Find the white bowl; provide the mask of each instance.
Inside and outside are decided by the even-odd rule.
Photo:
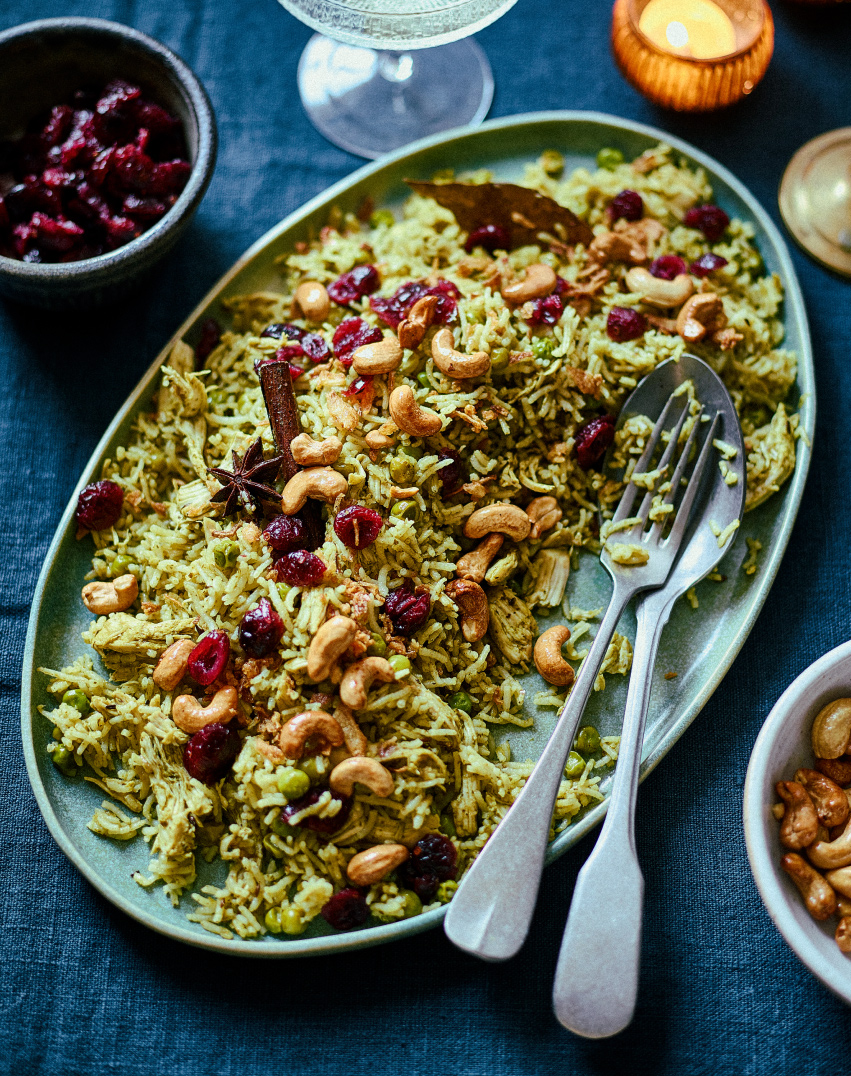
[[[773,787],[778,780],[789,780],[799,766],[812,768],[813,758],[810,737],[812,723],[819,710],[833,699],[851,696],[851,641],[829,652],[811,665],[790,685],[777,702],[762,727],[751,754],[744,788],[744,830],[751,869],[764,904],[772,920],[797,956],[820,981],[847,1003],[851,1005],[851,956],[840,951],[833,937],[837,922],[835,917],[824,923],[816,922],[806,911],[802,897],[792,881],[779,866],[784,851],[778,840],[779,824],[772,814],[772,806],[778,800]]]

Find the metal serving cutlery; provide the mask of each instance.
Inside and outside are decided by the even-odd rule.
[[[553,994],[554,1011],[561,1024],[576,1033],[591,1038],[607,1037],[624,1029],[632,1019],[636,1000],[640,957],[644,882],[634,842],[634,814],[645,724],[651,689],[651,677],[662,632],[678,598],[715,568],[732,543],[726,541],[722,547],[707,522],[711,520],[721,532],[743,516],[745,497],[745,459],[742,435],[735,409],[725,386],[708,366],[689,355],[680,361],[696,385],[697,396],[706,407],[722,415],[718,436],[737,451],[727,466],[739,479],[730,485],[717,467],[701,513],[689,529],[684,547],[664,586],[638,599],[636,640],[619,750],[609,806],[601,833],[577,880],[557,966]]]
[[[461,949],[488,960],[507,960],[519,950],[527,935],[538,892],[555,799],[580,718],[619,619],[629,600],[639,592],[660,588],[667,579],[679,549],[724,412],[716,390],[720,382],[702,360],[687,356],[661,364],[641,382],[623,407],[620,422],[633,415],[659,416],[634,473],[644,473],[649,467],[665,432],[669,441],[655,467],[672,470],[666,501],[675,507],[669,532],[665,520],[647,525],[654,494],[649,489],[635,515],[631,515],[640,490],[631,480],[626,487],[611,523],[624,528],[615,534],[619,543],[646,553],[646,562],[626,565],[613,560],[607,547],[600,556],[614,583],[609,606],[548,742],[524,788],[471,867],[449,907],[444,926],[449,939]],[[689,379],[694,381],[698,400],[707,399],[682,448],[678,442],[688,414],[687,396],[676,392]],[[702,445],[683,489],[686,471],[702,435]]]

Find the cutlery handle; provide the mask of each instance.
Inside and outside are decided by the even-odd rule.
[[[469,870],[452,901],[445,922],[445,931],[450,940],[460,948],[483,959],[496,961],[508,959],[518,951],[526,938],[534,909],[546,852],[554,803],[580,718],[620,616],[633,591],[616,585],[609,606],[553,732],[531,775],[520,794]]]
[[[570,1030],[588,1038],[604,1038],[622,1031],[632,1020],[636,1001],[640,960],[644,881],[637,855],[634,838],[634,812],[646,715],[651,688],[651,677],[660,638],[672,601],[667,597],[660,603],[656,593],[645,599],[639,607],[635,649],[617,763],[607,815],[597,843],[578,876],[558,960],[553,991],[553,1004],[557,1020]]]

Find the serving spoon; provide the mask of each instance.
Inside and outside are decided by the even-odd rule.
[[[648,491],[637,514],[641,521],[617,536],[627,546],[641,547],[646,554],[646,563],[625,565],[614,561],[605,546],[600,559],[613,578],[613,596],[548,742],[524,788],[465,876],[449,907],[445,922],[446,935],[461,949],[488,960],[506,960],[515,954],[524,942],[532,918],[546,853],[553,807],[566,762],[582,713],[620,616],[635,593],[661,587],[667,579],[682,540],[722,416],[730,400],[719,378],[700,360],[689,355],[662,363],[638,385],[621,410],[620,425],[631,416],[659,416],[635,472],[648,470],[664,431],[670,434],[667,447],[656,467],[668,464],[673,470],[668,501],[680,495],[680,483],[700,431],[706,434],[682,497],[677,503],[673,525],[667,534],[659,521],[645,531],[653,493]],[[690,379],[709,419],[708,431],[702,431],[703,423],[697,420],[676,462],[673,458],[689,408],[685,406],[670,430],[667,424],[674,414],[677,391]],[[624,491],[612,522],[627,527],[639,491],[631,481]]]
[[[578,876],[558,960],[553,991],[553,1006],[558,1020],[568,1029],[584,1037],[601,1038],[617,1034],[631,1022],[636,1003],[640,958],[644,881],[635,846],[634,816],[644,731],[651,690],[653,669],[662,632],[678,599],[716,567],[732,542],[721,542],[704,520],[712,520],[721,532],[742,518],[745,500],[744,448],[739,421],[725,386],[708,366],[689,355],[680,360],[701,365],[691,370],[698,398],[722,414],[721,438],[737,452],[728,462],[729,471],[737,474],[737,481],[730,485],[717,469],[702,512],[687,534],[684,547],[664,586],[639,598],[635,646],[616,769],[604,825],[593,850]]]

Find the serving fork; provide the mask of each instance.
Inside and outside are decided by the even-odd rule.
[[[625,564],[613,559],[607,543],[600,556],[614,583],[609,605],[549,740],[525,786],[465,876],[450,905],[445,921],[445,933],[457,947],[487,960],[500,961],[515,955],[525,941],[534,909],[546,853],[554,803],[581,716],[620,617],[631,597],[663,586],[673,566],[713,448],[720,421],[720,410],[709,416],[701,406],[682,447],[679,439],[692,408],[683,382],[696,375],[700,380],[707,365],[690,355],[662,363],[642,381],[623,407],[621,421],[633,415],[652,415],[664,403],[633,474],[646,473],[650,467],[671,475],[661,495],[661,519],[649,519],[656,494],[649,488],[633,516],[640,489],[632,479],[625,488],[609,528],[634,562]],[[668,440],[659,460],[652,463],[666,433]],[[697,457],[686,481],[685,477],[695,448]]]

